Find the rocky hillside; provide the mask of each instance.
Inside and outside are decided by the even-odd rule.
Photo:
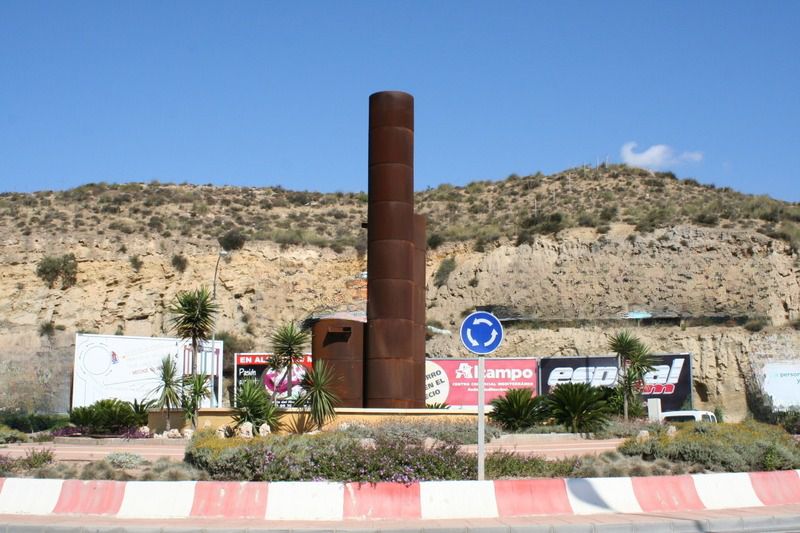
[[[605,354],[606,333],[634,325],[621,317],[630,310],[648,311],[655,316],[635,330],[656,351],[689,351],[694,354],[695,398],[703,406],[720,406],[735,418],[746,414],[744,387],[759,360],[795,358],[800,349],[800,262],[798,256],[800,205],[750,196],[619,165],[473,183],[463,188],[445,185],[417,193],[417,210],[429,216],[428,317],[431,324],[454,332],[463,315],[481,305],[512,321],[499,355]],[[0,405],[63,410],[67,405],[75,332],[139,335],[170,335],[166,308],[177,291],[212,284],[219,248],[218,237],[230,231],[246,238],[244,247],[221,259],[216,294],[222,309],[217,328],[258,349],[266,349],[268,335],[277,324],[329,311],[364,309],[365,232],[366,194],[358,193],[323,194],[272,187],[260,189],[149,183],[120,185],[90,184],[71,191],[0,195],[0,330],[7,346],[0,359]],[[74,254],[74,281],[46,280],[36,274],[45,259],[57,261]],[[455,335],[437,334],[428,341],[428,354],[440,356],[462,355]]]

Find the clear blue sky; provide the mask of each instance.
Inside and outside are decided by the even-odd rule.
[[[367,103],[370,92],[402,89],[416,96],[416,188],[564,169],[605,160],[674,171],[680,177],[800,202],[796,158],[800,145],[800,1],[473,2],[469,1],[199,2],[50,2],[0,1],[0,191],[63,189],[94,181],[150,181],[207,183],[333,191],[366,190]]]

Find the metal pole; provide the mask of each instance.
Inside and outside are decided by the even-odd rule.
[[[223,250],[218,251],[218,258],[215,267],[212,292],[212,302],[216,302],[216,287],[218,270],[221,258],[223,255],[227,255],[228,251]],[[215,407],[220,407],[221,402],[222,384],[222,380],[221,378],[218,384],[215,404]],[[212,359],[215,354],[215,334],[216,326],[215,322],[212,326],[212,336],[211,343]],[[220,357],[220,367],[222,367],[223,360],[221,361],[222,357]],[[213,387],[213,380],[212,382],[212,389]]]
[[[484,357],[479,355],[478,362],[478,480],[483,482],[485,475],[485,431],[484,408]]]

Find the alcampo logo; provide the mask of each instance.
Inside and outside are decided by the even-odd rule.
[[[589,366],[585,367],[556,367],[550,373],[547,380],[548,387],[554,387],[564,383],[587,383],[594,387],[607,386],[614,386],[617,381],[619,372],[616,366]],[[643,380],[642,393],[646,395],[669,395],[674,394],[676,385],[679,381],[685,358],[675,358],[671,365],[655,365],[653,370],[645,374]]]

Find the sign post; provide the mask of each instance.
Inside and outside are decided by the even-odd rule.
[[[478,472],[478,480],[484,480],[485,476],[485,421],[484,390],[485,368],[484,355],[494,352],[502,342],[503,336],[503,328],[499,320],[491,313],[479,311],[471,314],[463,320],[460,330],[461,343],[470,351],[478,355]]]

